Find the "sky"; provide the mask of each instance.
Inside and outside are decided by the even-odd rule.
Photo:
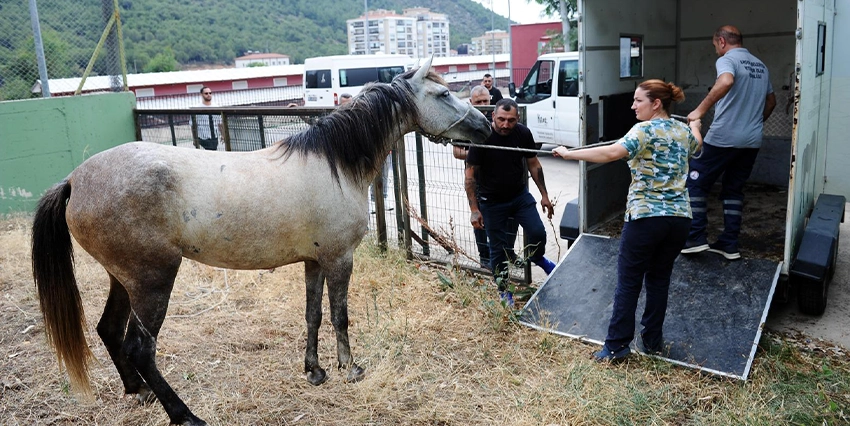
[[[510,4],[510,17],[512,21],[524,24],[557,21],[560,16],[548,17],[539,17],[544,8],[543,6],[538,4],[533,0],[474,0],[486,8],[493,10],[498,14],[507,17],[508,15],[509,2]],[[507,30],[506,27],[501,29]]]

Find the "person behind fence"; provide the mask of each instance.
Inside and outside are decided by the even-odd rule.
[[[490,95],[490,104],[494,105],[500,100],[504,98],[501,92],[498,88],[494,86],[494,80],[491,74],[487,73],[488,74],[484,74],[482,81],[482,85],[487,89]]]
[[[543,170],[535,152],[511,150],[498,148],[517,148],[535,150],[536,146],[531,131],[518,121],[518,107],[515,101],[505,98],[496,103],[491,122],[493,132],[483,144],[496,148],[471,147],[467,155],[465,173],[465,188],[471,212],[470,221],[474,228],[485,229],[489,240],[491,264],[501,299],[508,306],[513,306],[513,295],[507,287],[508,271],[508,256],[506,251],[509,239],[508,217],[513,217],[522,227],[529,244],[529,260],[543,269],[548,276],[556,265],[544,256],[546,244],[546,230],[535,207],[536,202],[528,190],[525,164],[542,197],[540,203],[548,218],[553,216],[553,206],[549,199],[544,179]]]
[[[765,64],[743,47],[743,37],[737,28],[727,25],[716,30],[712,42],[719,57],[715,63],[717,76],[715,83],[705,98],[694,111],[688,115],[688,119],[694,120],[702,118],[712,106],[716,105],[714,119],[705,138],[704,154],[691,160],[689,177],[687,183],[693,211],[693,219],[688,240],[681,253],[688,254],[710,251],[721,255],[728,260],[741,259],[737,240],[741,230],[744,193],[744,186],[751,173],[762,142],[763,126],[775,107],[776,101]],[[707,199],[712,186],[722,174],[720,196],[723,206],[724,230],[713,244],[708,244],[707,232]]]
[[[197,130],[198,144],[206,150],[217,150],[219,142],[219,137],[221,130],[221,117],[217,114],[197,114]],[[203,86],[200,91],[203,100],[199,106],[206,107],[214,106],[212,99],[212,92],[209,87]]]
[[[629,345],[634,337],[636,308],[642,285],[646,284],[646,303],[642,320],[641,340],[646,353],[660,353],[663,349],[663,324],[665,319],[670,282],[674,261],[685,243],[691,223],[691,212],[686,184],[689,157],[695,154],[701,145],[700,119],[691,120],[688,125],[669,118],[670,103],[684,101],[683,91],[673,84],[654,79],[642,82],[635,91],[632,107],[639,122],[632,127],[629,132],[614,144],[581,150],[569,150],[562,146],[553,150],[553,155],[564,159],[604,163],[627,157],[632,178],[629,188],[618,256],[617,279],[611,319],[603,348],[592,355],[596,361],[618,361],[630,354]]]
[[[490,263],[490,250],[487,238],[487,232],[483,229],[473,228],[474,235],[479,255],[479,261],[482,268],[492,270]],[[490,105],[490,94],[486,87],[480,85],[473,87],[470,91],[469,102],[473,105],[479,106]],[[509,231],[506,249],[508,253],[508,259],[514,261],[517,257],[513,249],[515,242],[518,226],[517,222],[509,217]],[[466,161],[469,148],[465,146],[453,146],[453,156],[457,159]],[[484,114],[488,119],[492,120],[492,113],[488,111]],[[478,190],[476,187],[476,195]]]

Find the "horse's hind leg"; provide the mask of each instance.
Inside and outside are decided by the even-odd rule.
[[[156,347],[156,340],[165,316],[171,292],[180,262],[179,258],[175,264],[162,266],[158,271],[155,265],[141,266],[135,276],[145,279],[125,284],[132,304],[132,308],[123,345],[123,349],[132,365],[154,393],[168,415],[172,424],[196,426],[207,424],[192,413],[170,386],[157,368],[155,359]]]
[[[325,278],[318,263],[314,261],[305,261],[306,302],[305,317],[307,325],[307,343],[305,353],[305,371],[309,382],[314,385],[319,385],[323,383],[327,380],[326,372],[319,365],[317,350],[318,342],[318,332],[322,318],[322,310],[321,305]]]
[[[351,355],[348,331],[349,322],[348,313],[348,288],[353,265],[353,257],[349,255],[338,259],[334,262],[327,264],[323,270],[327,278],[328,291],[331,313],[331,321],[334,327],[337,340],[338,368],[341,369],[345,368],[349,369],[346,381],[351,382],[360,380],[364,375],[364,370],[355,364]]]
[[[131,309],[129,297],[125,288],[114,276],[110,274],[110,292],[102,315],[97,327],[97,331],[107,350],[122,380],[126,394],[137,394],[139,401],[143,403],[150,402],[154,397],[147,385],[130,362],[123,348],[125,334]]]

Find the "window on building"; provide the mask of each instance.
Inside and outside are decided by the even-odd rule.
[[[643,44],[642,42],[643,36],[637,35],[620,35],[620,79],[639,78],[643,76]]]
[[[276,87],[280,87],[287,86],[288,84],[287,77],[278,77],[273,79],[273,86]]]
[[[151,97],[155,96],[154,88],[145,88],[141,89],[136,89],[135,92],[137,98],[146,97]]]
[[[191,84],[186,86],[187,93],[192,94],[198,94],[203,86],[205,85],[201,84]]]
[[[248,84],[247,80],[241,80],[239,81],[233,81],[232,84],[232,89],[235,90],[244,90],[248,88]]]

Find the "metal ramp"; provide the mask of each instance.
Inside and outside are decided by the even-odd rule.
[[[667,350],[661,358],[672,363],[719,375],[746,380],[748,376],[780,271],[781,264],[762,259],[747,259],[731,262],[714,253],[704,253],[692,256],[678,256],[671,280],[667,313],[663,331]],[[616,277],[619,239],[582,234],[575,242],[565,257],[524,307],[520,322],[530,327],[602,345],[604,341],[612,311]],[[646,291],[642,290],[637,309],[635,337],[639,335]],[[632,344],[632,351],[639,352],[637,338]]]

